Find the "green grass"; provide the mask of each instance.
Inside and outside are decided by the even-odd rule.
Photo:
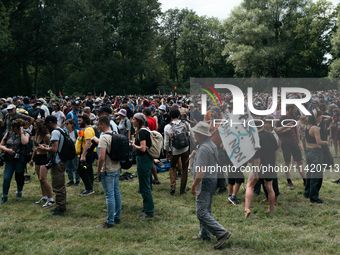
[[[278,201],[278,205],[271,216],[266,214],[267,204],[259,203],[264,197],[264,193],[254,198],[251,206],[252,214],[248,220],[244,220],[244,200],[245,186],[241,187],[238,198],[241,202],[241,206],[234,206],[228,203],[226,193],[221,196],[214,196],[213,209],[213,215],[217,221],[233,233],[231,237],[224,245],[222,250],[214,251],[215,238],[212,242],[192,241],[191,237],[198,234],[199,228],[198,222],[195,212],[195,197],[189,192],[183,196],[179,196],[178,191],[173,197],[169,193],[170,186],[167,172],[158,174],[162,183],[153,187],[153,195],[155,206],[155,218],[143,221],[137,218],[143,214],[137,212],[142,208],[142,199],[140,195],[134,193],[138,188],[138,179],[119,183],[122,197],[122,211],[121,224],[111,229],[96,230],[95,226],[104,222],[107,214],[100,212],[105,206],[105,199],[101,183],[94,184],[95,195],[81,198],[78,194],[85,186],[67,188],[67,211],[65,217],[46,218],[50,213],[48,209],[43,209],[33,203],[41,197],[40,185],[32,168],[28,169],[32,182],[25,185],[21,202],[15,199],[16,184],[13,177],[7,203],[0,206],[0,254],[162,254],[321,254],[339,254],[340,215],[339,206],[339,185],[331,183],[332,179],[325,179],[320,192],[320,198],[325,199],[326,203],[319,205],[315,204],[311,205],[308,199],[303,198],[303,186],[301,178],[293,180],[296,190],[289,191],[286,187],[286,182],[283,178],[279,180],[280,195]],[[192,179],[190,176],[187,189],[191,187]],[[136,168],[132,168],[128,172],[135,172]],[[3,168],[1,168],[0,180],[2,178]],[[279,163],[282,163],[282,152]],[[336,163],[340,163],[340,159],[336,159]]]

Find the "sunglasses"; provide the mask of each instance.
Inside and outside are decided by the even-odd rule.
[[[69,125],[71,123],[65,123],[65,125]]]

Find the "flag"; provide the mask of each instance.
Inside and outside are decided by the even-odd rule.
[[[59,91],[59,97],[62,97],[61,91]]]
[[[106,91],[104,91],[104,98],[106,95]]]
[[[248,122],[253,119],[250,112],[246,100],[244,105],[245,109],[245,115],[236,115],[229,113],[226,119],[221,124],[218,128],[223,145],[231,161],[236,168],[241,166],[254,156],[256,150],[260,149],[260,143],[257,128],[249,126]],[[256,126],[252,120],[250,123],[252,126]]]
[[[174,92],[177,88],[177,87],[176,85],[174,88]]]

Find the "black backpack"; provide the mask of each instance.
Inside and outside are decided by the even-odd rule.
[[[44,110],[43,110],[40,108],[34,108],[29,112],[29,116],[35,119],[35,121],[38,117],[40,113],[41,117],[41,118],[45,117],[45,113]]]
[[[104,133],[112,136],[111,145],[111,149],[110,153],[108,153],[106,152],[110,159],[114,161],[128,161],[129,159],[129,155],[130,147],[128,137],[122,134],[116,134],[112,132],[113,133]]]
[[[62,134],[64,138],[64,142],[60,152],[57,152],[59,156],[62,161],[66,161],[74,159],[76,155],[75,146],[72,140],[68,134],[66,134],[66,132],[59,128],[55,129],[57,130]]]

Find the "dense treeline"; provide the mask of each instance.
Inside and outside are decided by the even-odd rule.
[[[340,32],[337,31],[337,9],[329,2],[322,0],[316,2],[301,0],[244,0],[240,6],[234,9],[227,19],[223,21],[212,17],[198,16],[194,11],[186,9],[171,9],[162,14],[159,1],[154,0],[5,0],[0,2],[0,96],[37,94],[44,95],[50,88],[55,92],[60,90],[63,95],[84,94],[90,91],[98,95],[104,91],[110,94],[151,93],[169,93],[176,86],[179,93],[189,92],[189,78],[194,77],[310,77],[340,77],[339,58]]]

